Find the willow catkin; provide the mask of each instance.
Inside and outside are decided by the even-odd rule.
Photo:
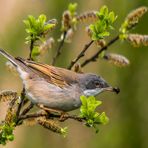
[[[100,40],[95,41],[95,43],[97,46],[102,48],[106,46],[106,41],[102,39]]]
[[[13,73],[14,75],[18,76],[18,73],[15,66],[9,61],[8,60],[5,64],[8,70],[9,71]]]
[[[5,118],[5,123],[12,124],[10,123],[14,122],[14,118],[15,120],[17,110],[15,106],[14,106],[10,108],[8,108]]]
[[[25,118],[27,119],[23,120],[23,124],[27,126],[32,126],[36,124],[38,124],[38,120],[42,118],[43,120],[43,118],[46,119],[45,117],[46,117],[48,113],[47,112],[43,110],[40,110],[32,114],[33,115],[35,116],[31,118]]]
[[[3,102],[10,101],[7,111],[5,118],[5,122],[8,123],[12,123],[14,120],[16,114],[17,106],[17,102],[16,104],[17,98],[17,92],[12,91],[8,90],[6,90],[1,92],[0,93],[0,102]]]
[[[85,29],[85,30],[87,34],[91,39],[92,36],[92,32],[89,27],[88,25]]]
[[[134,46],[138,46],[137,47],[141,45],[148,46],[148,35],[132,34],[128,34],[127,36],[127,40]]]
[[[62,21],[62,25],[64,30],[69,30],[67,29],[71,28],[71,22],[72,18],[70,12],[69,11],[65,11],[63,14]]]
[[[17,95],[15,95],[13,99],[10,101],[7,111],[5,118],[5,123],[11,124],[12,123],[13,123],[16,118],[16,114],[18,107],[18,102],[17,98],[18,100]]]
[[[121,55],[112,53],[107,53],[109,54],[105,54],[103,58],[109,62],[117,66],[122,67],[128,66],[130,64],[129,60],[125,57]]]
[[[69,29],[68,29],[65,37],[65,41],[69,43],[70,43],[74,34],[74,32],[72,28],[71,28]]]
[[[147,12],[148,8],[144,6],[143,6],[141,7],[140,7],[136,9],[129,13],[125,20],[126,20],[128,24],[128,28],[132,27],[133,26],[138,23],[139,19]]]
[[[77,22],[82,22],[82,23],[90,21],[93,22],[91,21],[96,21],[98,18],[97,14],[96,16],[97,11],[88,11],[90,12],[85,12],[77,16],[76,17]]]
[[[12,100],[16,98],[17,96],[17,92],[16,92],[9,90],[3,90],[5,91],[1,91],[0,94],[0,102],[4,102]]]
[[[62,128],[53,120],[48,119],[48,120],[45,118],[39,118],[38,117],[37,122],[45,128],[46,128],[56,133],[64,134],[62,132]]]
[[[50,24],[57,25],[58,23],[59,22],[55,19],[52,19],[48,21],[45,23],[45,25]],[[51,29],[53,29],[52,26]],[[54,27],[54,26],[53,25],[53,27]]]
[[[52,48],[55,42],[53,38],[51,37],[47,39],[44,43],[40,45],[39,49],[41,54],[42,54],[47,50]]]
[[[77,73],[83,73],[82,67],[81,67],[80,63],[76,63],[73,67],[73,71]]]

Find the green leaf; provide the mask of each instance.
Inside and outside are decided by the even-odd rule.
[[[71,3],[68,5],[68,9],[71,14],[71,16],[74,16],[75,15],[78,4],[76,3]]]
[[[47,18],[46,17],[44,14],[41,14],[38,18],[38,22],[43,25],[45,24]]]
[[[96,125],[99,124],[106,124],[108,122],[108,118],[105,114],[105,112],[101,113],[101,114],[97,112],[96,113],[96,108],[102,104],[102,102],[97,100],[96,99],[94,96],[87,97],[85,96],[81,96],[80,99],[82,103],[81,107],[80,108],[80,117],[84,118],[86,121],[86,126],[90,127],[94,127],[96,130],[97,133],[98,129]]]
[[[34,46],[32,53],[32,58],[35,60],[37,56],[41,55],[40,54],[40,50],[38,46]]]
[[[109,122],[109,118],[106,116],[105,112],[102,112],[99,117],[99,122],[103,124],[107,124]]]
[[[115,21],[117,17],[115,15],[113,11],[109,12],[107,6],[103,6],[100,10],[101,11],[97,12],[97,15],[99,18],[95,23],[90,25],[89,27],[92,33],[92,40],[98,40],[103,39],[111,34],[109,32],[108,30],[113,29],[113,26],[112,26]]]
[[[50,30],[55,27],[55,24],[48,24],[44,26],[43,31],[47,31]]]
[[[35,16],[29,15],[27,19],[23,21],[26,27],[26,31],[28,35],[26,38],[27,43],[30,43],[31,41],[35,41],[34,42],[40,39],[45,38],[45,34],[47,34],[49,30],[50,30],[55,27],[55,25],[52,20],[50,24],[49,22],[51,21],[46,22],[46,18],[47,19],[45,15],[43,14],[42,14],[37,18],[33,17]]]
[[[66,135],[67,137],[68,128],[66,127],[62,128],[61,129],[61,133],[65,139]]]
[[[109,13],[109,18],[112,24],[115,20],[115,15],[113,11]]]
[[[102,8],[101,6],[100,12],[100,15],[108,15],[108,8],[105,4]]]
[[[13,141],[14,139],[14,135],[8,135],[7,138],[8,140]]]
[[[96,113],[96,108],[102,104],[102,102],[97,100],[96,99],[94,96],[87,97],[85,96],[81,96],[80,99],[82,103],[81,107],[80,108],[80,117],[84,118],[86,121],[86,126],[90,127],[94,127],[96,130],[97,133],[98,131],[98,129],[96,125],[99,124],[104,124],[108,123],[109,120],[105,113],[106,112],[101,113],[101,114],[97,112]]]
[[[13,131],[15,127],[15,123],[11,122],[13,123],[7,124],[9,123],[5,123],[2,125],[0,125],[0,144],[5,145],[7,141],[13,141],[14,140],[14,136]]]

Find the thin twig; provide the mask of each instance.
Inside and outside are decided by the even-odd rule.
[[[32,53],[34,46],[34,40],[31,40],[30,47],[29,60],[33,60],[32,57]]]
[[[90,58],[85,60],[81,65],[81,67],[84,67],[85,66],[91,62],[95,62],[99,56],[103,51],[108,49],[108,47],[114,43],[119,39],[119,35],[118,35],[110,41],[107,45],[103,47],[91,57]]]
[[[61,41],[58,48],[57,49],[55,56],[54,56],[52,61],[51,64],[51,65],[55,65],[55,63],[58,57],[60,56],[62,47],[63,47],[65,39],[67,32],[68,31],[64,31],[62,40]]]
[[[25,88],[23,85],[23,89],[21,93],[21,98],[19,106],[18,104],[18,109],[16,115],[18,117],[22,108],[23,108],[25,101],[25,96],[26,96],[25,92]],[[32,53],[34,46],[34,40],[31,40],[30,47],[29,59],[28,57],[29,60],[33,60],[32,57]],[[30,105],[28,109],[28,106],[25,111],[24,109],[24,113],[27,112],[25,113],[29,112],[32,107]],[[31,102],[31,104],[32,104],[32,103]]]
[[[31,101],[30,104],[22,111],[21,115],[25,115],[26,114],[33,108],[34,105]]]
[[[85,45],[83,49],[75,59],[71,61],[71,62],[67,69],[71,69],[78,60],[79,62],[80,58],[82,58],[85,54],[85,53],[92,44],[94,41],[92,40],[87,44]]]
[[[17,118],[19,115],[24,102],[25,98],[25,88],[23,86],[23,89],[21,93],[21,98],[19,99],[21,99],[19,104],[18,107],[16,114]]]

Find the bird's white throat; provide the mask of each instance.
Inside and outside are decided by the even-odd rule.
[[[84,92],[83,92],[85,96],[95,96],[102,92],[104,90],[102,89],[98,88],[100,89],[97,88],[96,89],[92,89],[84,90]]]

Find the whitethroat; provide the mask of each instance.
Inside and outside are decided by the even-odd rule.
[[[80,74],[66,69],[52,66],[45,64],[38,63],[33,61],[27,60],[20,58],[15,58],[2,49],[0,49],[0,53],[8,59],[16,68],[23,82],[25,88],[26,96],[30,99],[33,104],[41,104],[48,108],[63,111],[69,111],[74,110],[80,107],[81,105],[80,96],[84,95],[87,96],[94,96],[102,92],[106,91],[110,91],[114,92],[119,93],[119,88],[114,88],[112,87],[102,78],[101,77],[91,73]]]

